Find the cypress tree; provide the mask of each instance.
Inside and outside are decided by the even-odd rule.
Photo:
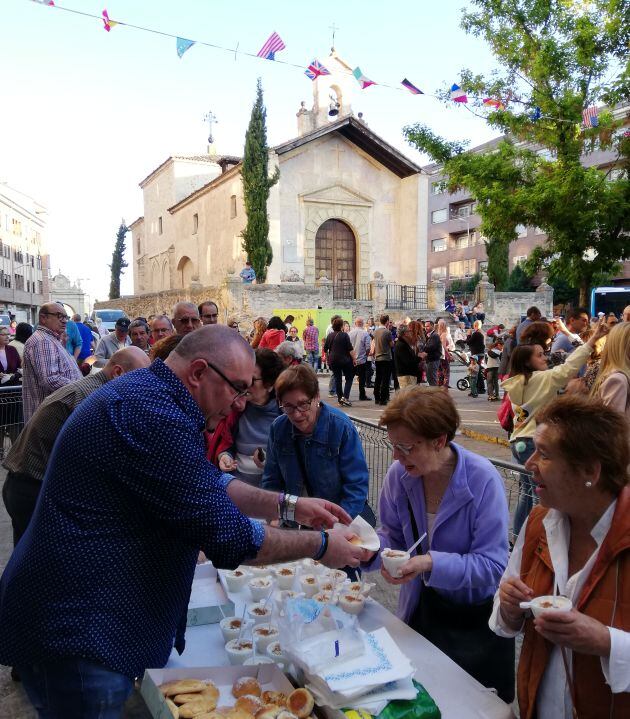
[[[268,172],[268,152],[266,126],[266,110],[263,103],[263,93],[260,77],[257,82],[257,92],[246,134],[242,171],[244,202],[247,218],[247,224],[241,235],[243,240],[242,245],[256,273],[257,282],[262,283],[266,281],[267,269],[273,258],[272,249],[268,239],[269,223],[267,212],[267,205],[270,189],[279,179],[278,168],[270,179]]]
[[[123,218],[116,236],[115,245],[112,256],[112,264],[109,265],[111,272],[111,277],[109,295],[109,299],[116,299],[120,297],[120,283],[121,275],[128,264],[124,259],[125,247],[125,239],[128,229]]]

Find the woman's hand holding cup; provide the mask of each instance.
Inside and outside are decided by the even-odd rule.
[[[528,602],[533,598],[534,594],[533,590],[529,587],[518,577],[510,577],[500,583],[499,590],[500,612],[506,623],[515,629],[519,628],[523,621],[526,612],[520,606],[520,602]]]

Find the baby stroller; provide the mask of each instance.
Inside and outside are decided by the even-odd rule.
[[[467,352],[460,349],[456,349],[451,353],[456,357],[458,361],[466,367],[470,367],[470,352]],[[456,385],[457,389],[461,391],[466,391],[470,390],[470,381],[468,376],[466,376],[457,380]],[[481,367],[484,377],[486,376],[484,363],[485,361],[485,355],[481,363]]]

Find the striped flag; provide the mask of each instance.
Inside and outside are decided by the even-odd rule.
[[[405,77],[401,83],[401,84],[413,94],[417,95],[418,94],[425,94],[421,90],[414,85],[406,78]]]
[[[107,10],[106,9],[102,11],[102,20],[104,24],[104,30],[108,32],[119,23],[114,21],[109,18]]]
[[[598,108],[594,106],[585,109],[582,114],[583,120],[583,124],[585,128],[592,127],[597,127],[599,123],[598,116]]]
[[[269,37],[263,46],[257,54],[258,57],[270,60],[275,60],[275,53],[285,49],[286,46],[278,34],[274,31]]]
[[[453,84],[451,88],[450,93],[451,99],[455,102],[464,103],[468,102],[466,93],[457,84]]]
[[[325,75],[331,75],[327,68],[320,63],[317,59],[313,59],[305,71],[305,75],[310,79],[314,81],[317,77]]]
[[[372,85],[378,84],[363,75],[358,65],[353,71],[354,76],[358,82],[362,89],[366,89],[368,87]]]

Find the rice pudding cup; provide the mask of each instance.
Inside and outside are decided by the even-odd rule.
[[[290,567],[282,567],[275,570],[276,584],[279,589],[288,590],[293,588],[296,575],[295,569]]]
[[[253,600],[257,602],[266,599],[273,588],[273,581],[271,577],[267,576],[253,577],[248,583],[248,586]]]
[[[275,664],[274,659],[268,656],[259,654],[259,655],[249,657],[242,663],[247,666],[265,664]]]
[[[236,570],[224,572],[224,576],[228,590],[229,592],[237,592],[242,590],[246,584],[249,578],[248,573],[240,569],[236,569]]]
[[[240,665],[244,664],[245,660],[253,655],[253,641],[241,639],[239,643],[237,638],[226,642],[225,649],[231,665]]]
[[[316,594],[313,597],[314,600],[325,604],[336,604],[337,602],[332,592],[321,591]]]
[[[264,652],[270,643],[278,641],[279,637],[279,631],[277,625],[266,622],[256,625],[252,631],[252,638],[255,643],[257,651]]]
[[[233,639],[238,638],[243,620],[238,617],[224,617],[219,623],[220,628],[226,643]],[[249,631],[253,625],[253,621],[245,618],[243,632]]]
[[[357,615],[362,611],[365,605],[365,599],[362,595],[353,593],[347,593],[341,595],[338,600],[338,606],[344,611],[349,614]]]
[[[313,574],[304,574],[300,579],[300,586],[306,597],[310,598],[319,591],[319,585],[317,577]]]
[[[551,595],[545,595],[534,598],[530,602],[530,608],[535,618],[538,617],[544,612],[570,612],[573,606],[571,600],[563,596],[556,596],[555,598]]]
[[[263,609],[263,605],[258,603],[250,606],[247,611],[247,617],[256,625],[269,621],[271,614],[271,608],[268,606]]]
[[[352,582],[345,587],[344,588],[347,594],[351,594],[350,593],[359,595],[360,594],[367,598],[373,588],[374,588],[375,584],[371,583]]]
[[[257,566],[248,566],[248,571],[254,576],[269,576],[274,569],[269,565],[259,565]]]
[[[283,651],[281,645],[279,641],[273,641],[268,645],[266,649],[266,653],[273,661],[282,665],[286,660],[286,656]]]
[[[401,577],[400,567],[402,567],[410,558],[410,554],[401,550],[396,550],[389,548],[385,548],[380,554],[383,566],[392,577],[397,578]]]

